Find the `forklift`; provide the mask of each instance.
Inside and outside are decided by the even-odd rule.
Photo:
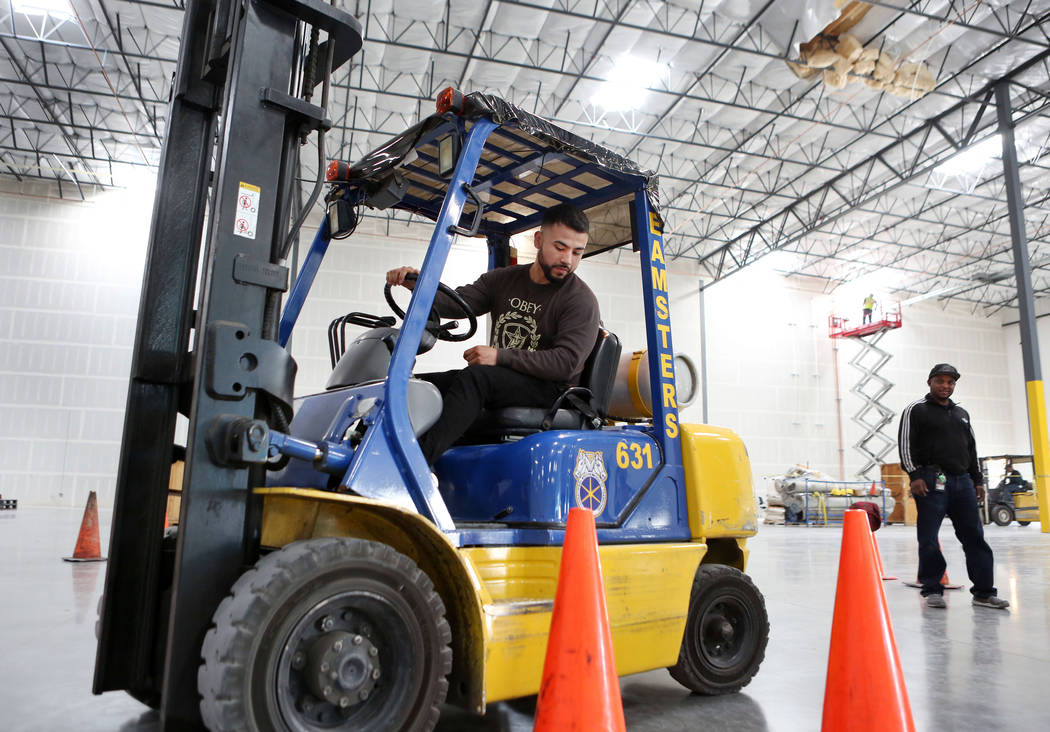
[[[983,501],[979,501],[979,510],[984,524],[994,523],[999,526],[1008,526],[1016,520],[1019,525],[1026,526],[1039,519],[1039,510],[1038,501],[1031,478],[1031,468],[1026,468],[1029,478],[1025,478],[1018,466],[1032,465],[1033,459],[1032,455],[998,455],[980,458],[982,472],[985,478],[986,495]]]
[[[124,690],[160,711],[163,729],[262,730],[432,730],[446,702],[482,714],[489,703],[538,693],[568,511],[581,506],[594,512],[618,674],[665,668],[686,688],[704,694],[735,693],[752,679],[763,658],[770,629],[763,596],[744,572],[757,521],[749,458],[741,439],[728,429],[679,421],[663,228],[656,177],[625,158],[491,95],[443,90],[429,115],[355,163],[336,161],[328,166],[323,220],[290,291],[286,260],[302,211],[295,212],[295,152],[306,129],[322,134],[329,122],[301,95],[361,47],[357,22],[327,4],[251,1],[223,9],[190,4],[154,216],[119,470],[109,569],[101,605],[94,691]],[[548,407],[489,410],[430,470],[416,440],[441,415],[441,393],[412,373],[436,340],[465,340],[478,328],[477,317],[462,301],[456,319],[442,318],[433,305],[438,292],[455,302],[458,293],[440,281],[455,236],[485,238],[491,268],[510,264],[512,236],[535,230],[551,201],[579,206],[592,221],[588,255],[628,247],[637,263],[647,342],[621,374],[618,336],[601,330],[580,382]],[[294,396],[295,363],[286,348],[327,250],[353,234],[366,209],[407,211],[434,223],[431,239],[406,309],[384,291],[392,315],[340,314],[329,327],[332,373],[322,393]],[[609,413],[617,384],[631,393],[629,414]],[[179,413],[189,420],[185,451],[173,445]],[[215,175],[209,178],[213,124],[220,126]],[[318,65],[308,59],[326,58],[319,78],[302,78]],[[203,266],[196,310],[193,302],[198,258]],[[206,203],[210,214],[206,238],[200,232]],[[178,518],[163,531],[165,506]],[[364,330],[347,344],[346,327]]]

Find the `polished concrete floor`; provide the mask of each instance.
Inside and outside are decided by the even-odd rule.
[[[966,589],[948,593],[948,610],[925,609],[917,591],[895,581],[884,585],[917,730],[1050,730],[1050,696],[1047,675],[1050,664],[1050,535],[1014,524],[1010,527],[987,526],[986,535],[995,552],[998,592],[1013,603],[1009,612],[972,607]],[[0,514],[0,728],[6,732],[141,731],[160,729],[155,713],[122,693],[91,695],[96,608],[104,577],[105,564],[68,564],[59,558],[71,552],[81,517],[81,511],[24,507]],[[766,598],[772,631],[764,663],[754,681],[739,694],[714,698],[689,695],[662,670],[623,678],[621,684],[628,730],[818,730],[820,726],[840,537],[838,528],[764,526],[751,545],[750,573]],[[530,730],[534,698],[492,705],[484,719],[448,708],[439,725],[440,731]],[[877,533],[886,571],[910,579],[915,573],[915,535],[911,527],[889,526]],[[962,553],[947,521],[941,536],[953,582],[966,581]],[[109,515],[101,514],[103,546],[107,546]]]

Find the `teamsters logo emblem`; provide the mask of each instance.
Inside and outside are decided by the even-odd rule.
[[[604,463],[602,451],[592,451],[579,450],[573,472],[575,480],[575,501],[577,506],[592,510],[596,517],[601,514],[605,508],[607,495],[605,482],[608,476]]]

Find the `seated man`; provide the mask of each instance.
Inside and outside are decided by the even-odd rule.
[[[1019,471],[1013,466],[1011,462],[1006,462],[1004,477],[999,486],[1007,489],[1012,493],[1019,492],[1023,492],[1028,489],[1029,485],[1024,479]]]
[[[577,384],[598,333],[599,307],[593,292],[575,273],[588,241],[589,221],[584,213],[572,205],[562,204],[548,210],[534,239],[537,256],[532,264],[510,266],[486,272],[473,283],[456,289],[476,315],[490,314],[491,326],[489,346],[474,346],[463,353],[467,368],[416,376],[435,384],[443,395],[443,410],[439,419],[419,440],[426,460],[431,466],[468,428],[485,408],[520,407],[549,407],[566,388]],[[387,272],[387,283],[412,288],[415,280],[405,280],[406,274],[419,272],[408,266]],[[440,293],[434,302],[441,314],[455,318],[459,309],[445,302]]]

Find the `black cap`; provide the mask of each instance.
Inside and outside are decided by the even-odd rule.
[[[934,366],[929,373],[928,380],[933,378],[935,375],[944,374],[952,376],[953,379],[958,380],[960,379],[960,374],[952,365],[945,363],[939,363]]]

